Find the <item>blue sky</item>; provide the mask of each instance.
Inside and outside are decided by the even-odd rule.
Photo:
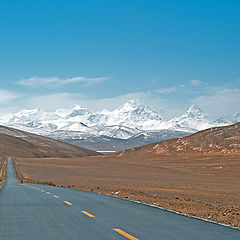
[[[40,107],[46,110],[53,110],[57,108],[69,106],[75,103],[86,106],[92,110],[99,108],[113,108],[132,98],[138,98],[144,103],[159,109],[163,109],[166,115],[178,115],[187,109],[191,104],[196,103],[206,111],[210,116],[215,117],[232,114],[239,111],[240,95],[240,1],[203,0],[199,1],[157,0],[98,1],[62,0],[41,1],[23,0],[19,1],[2,0],[0,6],[0,111],[15,111],[22,108]]]

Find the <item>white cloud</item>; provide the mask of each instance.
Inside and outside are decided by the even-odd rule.
[[[179,115],[186,110],[184,106],[179,102],[170,101],[166,98],[159,97],[159,95],[157,95],[153,92],[149,91],[145,92],[134,92],[107,98],[96,99],[82,98],[79,104],[88,108],[93,111],[104,109],[113,110],[123,104],[130,100],[134,99],[139,100],[139,102],[145,105],[152,107],[158,111],[159,111],[162,116],[167,118]]]
[[[28,78],[19,80],[18,83],[19,84],[24,86],[37,87],[43,87],[56,88],[70,84],[79,83],[83,85],[83,86],[87,86],[94,83],[99,83],[104,81],[108,78],[104,77],[88,78],[87,78],[83,76],[78,76],[76,77],[63,79],[58,77],[41,77],[36,76]]]
[[[75,104],[78,104],[88,108],[88,109],[92,111],[96,111],[105,108],[109,110],[113,110],[126,102],[132,99],[139,99],[141,103],[158,108],[162,107],[160,103],[161,102],[160,98],[155,98],[151,92],[136,92],[120,95],[114,97],[98,98],[92,98],[84,94],[78,94],[66,93],[62,92],[62,93],[51,94],[39,95],[33,95],[31,96],[27,95],[17,102],[18,107],[13,108],[19,110],[25,108],[34,108],[38,107],[46,111],[53,111],[59,108],[69,107]]]
[[[160,97],[153,92],[149,91],[145,92],[134,92],[116,96],[112,97],[100,98],[92,98],[84,94],[59,93],[33,96],[26,96],[25,98],[18,102],[18,109],[14,108],[15,112],[23,109],[31,109],[37,107],[46,111],[54,111],[59,108],[65,108],[73,106],[74,104],[78,104],[85,107],[91,111],[96,111],[104,109],[113,110],[123,104],[130,100],[134,99],[138,99],[140,103],[145,105],[150,106],[159,111],[162,116],[166,118],[177,116],[181,114],[186,111],[186,106],[182,102],[170,100],[168,98],[164,98]]]
[[[236,112],[240,112],[240,89],[236,88],[237,89],[225,88],[213,88],[211,94],[203,94],[191,100],[191,103],[194,103],[198,105],[205,110],[208,114],[214,118],[216,118],[224,116],[230,116]]]
[[[191,99],[186,95],[186,99],[172,98],[168,97],[168,95],[164,95],[160,96],[151,91],[143,92],[134,92],[112,97],[100,98],[92,98],[84,94],[59,93],[39,96],[27,97],[24,101],[24,106],[32,108],[38,107],[48,111],[56,110],[57,108],[68,107],[77,104],[82,105],[92,111],[96,111],[105,108],[109,110],[113,110],[131,99],[139,99],[141,103],[151,106],[157,110],[159,110],[164,117],[169,117],[178,116],[185,112],[189,106],[194,103],[198,105],[211,116],[210,117],[216,118],[227,115],[230,116],[236,112],[240,112],[239,101],[240,103],[240,89],[235,89],[223,87],[209,87],[203,90],[199,95]]]
[[[173,87],[164,89],[160,89],[160,93],[165,93],[174,92],[174,95],[169,96],[168,94],[159,95],[156,90],[154,91],[138,92],[131,92],[129,93],[111,97],[99,98],[91,97],[86,94],[78,94],[62,92],[51,94],[31,94],[33,95],[25,94],[20,95],[20,94],[13,92],[4,90],[0,90],[0,94],[1,112],[10,112],[12,108],[17,111],[26,108],[34,108],[38,107],[46,111],[53,111],[59,108],[63,108],[72,106],[75,104],[81,105],[87,108],[91,111],[96,111],[105,108],[109,110],[113,110],[131,99],[139,99],[141,103],[152,107],[161,112],[162,116],[167,118],[182,115],[193,102],[198,105],[213,118],[216,118],[224,116],[230,116],[236,112],[240,112],[239,102],[240,104],[240,88],[232,88],[228,85],[222,86],[207,86],[198,88],[198,91],[193,93],[192,89],[189,85],[184,88],[178,89]]]
[[[50,94],[38,96],[33,96],[29,98],[24,100],[24,106],[32,108],[38,107],[48,111],[56,110],[57,108],[68,107],[77,104],[81,105],[87,108],[92,111],[96,111],[105,108],[109,110],[113,110],[126,102],[132,99],[136,99],[145,100],[151,97],[148,92],[137,92],[118,96],[106,98],[91,98],[84,94],[59,93],[55,94]]]
[[[55,93],[57,94],[49,94],[34,96],[28,96],[19,103],[19,109],[26,108],[38,108],[42,109],[46,111],[54,111],[59,108],[65,108],[71,106],[75,104],[81,104],[82,100],[86,98],[86,96],[82,94],[61,93]]]
[[[0,89],[0,103],[3,104],[7,104],[14,100],[15,99],[21,97],[21,95],[17,93],[11,91]]]
[[[167,88],[157,89],[156,92],[162,94],[167,94],[173,92],[177,91],[176,90],[176,88],[174,87],[170,87],[172,88]]]
[[[199,80],[191,80],[190,83],[191,85],[197,87],[201,85],[201,81]]]

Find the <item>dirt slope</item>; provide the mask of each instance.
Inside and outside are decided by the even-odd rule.
[[[80,157],[85,156],[98,155],[98,153],[94,151],[72,145],[48,138],[29,133],[11,128],[0,126],[0,157],[22,157],[26,158],[31,157],[58,157],[62,158],[69,157]]]
[[[236,124],[228,126],[211,128],[206,130],[201,131],[189,136],[164,141],[125,151],[117,154],[122,156],[132,154],[144,154],[146,158],[155,155],[189,155],[214,155],[218,154],[223,156],[230,155],[240,155],[240,123],[236,123]]]

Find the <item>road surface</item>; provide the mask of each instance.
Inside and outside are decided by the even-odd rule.
[[[199,240],[206,240],[210,239],[215,240],[240,240],[240,231],[223,226],[180,215],[149,206],[125,200],[83,191],[40,185],[34,185],[18,184],[11,158],[9,157],[7,171],[7,182],[0,191],[0,239],[3,240],[56,240],[91,240],[128,240],[126,239],[135,240],[186,240],[190,239]]]

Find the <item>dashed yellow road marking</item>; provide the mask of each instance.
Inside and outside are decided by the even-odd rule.
[[[81,211],[81,212],[89,217],[94,218],[95,216],[85,211]]]
[[[46,192],[46,194],[52,194],[50,192]]]
[[[60,197],[56,195],[52,195],[54,196],[53,197],[58,198]]]
[[[43,190],[41,190],[41,192],[46,192]]]
[[[122,235],[131,240],[140,240],[127,233],[120,229],[112,229]]]
[[[71,205],[73,204],[67,201],[63,201],[67,204],[70,205]]]

